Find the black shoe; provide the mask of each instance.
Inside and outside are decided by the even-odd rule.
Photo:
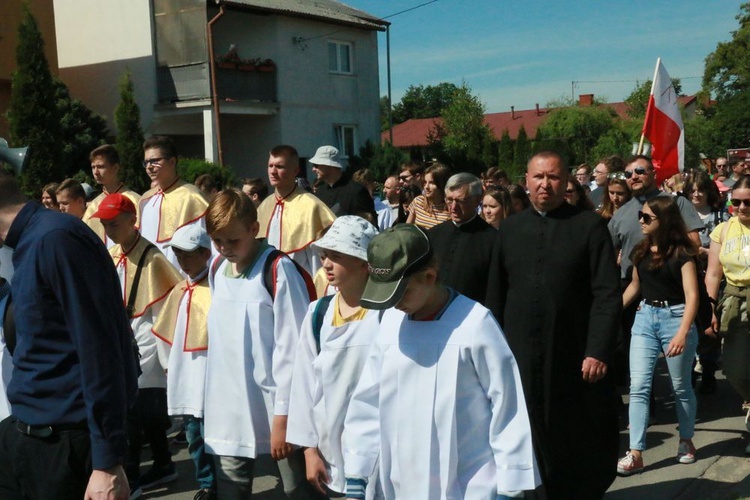
[[[198,491],[194,497],[194,500],[216,500],[217,498],[216,490],[213,488],[203,488]]]
[[[158,467],[153,465],[146,473],[142,475],[139,481],[140,486],[144,490],[152,488],[158,485],[165,484],[176,480],[178,476],[174,462],[169,462],[167,465]]]
[[[717,382],[715,376],[708,376],[704,374],[701,381],[699,388],[699,393],[707,395],[708,394],[714,394],[717,389]]]
[[[174,438],[172,438],[173,443],[182,445],[184,444],[188,444],[188,442],[186,436],[186,432],[183,430],[176,434]]]

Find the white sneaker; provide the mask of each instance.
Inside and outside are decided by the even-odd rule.
[[[678,447],[678,450],[676,458],[679,463],[686,464],[690,464],[696,462],[696,450],[691,440],[680,440]]]

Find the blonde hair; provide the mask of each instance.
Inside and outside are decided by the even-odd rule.
[[[248,226],[254,224],[257,220],[257,211],[251,199],[237,189],[233,188],[220,191],[209,204],[206,215],[206,226],[207,232],[211,235],[227,227],[232,221],[237,220]]]

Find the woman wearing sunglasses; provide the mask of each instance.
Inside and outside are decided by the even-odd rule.
[[[649,415],[649,400],[655,365],[660,353],[665,355],[675,397],[680,437],[676,458],[679,463],[695,463],[695,448],[692,442],[695,424],[696,400],[691,384],[692,363],[696,350],[698,335],[694,322],[698,307],[699,295],[696,262],[697,249],[689,237],[677,204],[672,197],[658,196],[647,201],[638,213],[641,229],[645,237],[633,250],[631,257],[634,266],[632,281],[623,294],[623,301],[625,308],[641,294],[642,298],[631,332],[630,357],[630,397],[629,410],[630,432],[630,449],[617,465],[617,472],[624,476],[643,471],[644,465],[642,454],[645,449],[646,431]]]
[[[746,413],[745,422],[746,426],[750,431],[750,344],[748,312],[748,295],[750,291],[750,176],[742,175],[733,186],[731,202],[733,206],[735,216],[716,227],[710,236],[711,242],[709,250],[708,265],[705,282],[708,295],[714,299],[718,299],[721,280],[726,277],[726,284],[716,310],[721,311],[719,321],[715,316],[711,326],[723,337],[723,371],[727,379],[743,400],[742,410]],[[745,448],[745,453],[750,454],[750,444]]]

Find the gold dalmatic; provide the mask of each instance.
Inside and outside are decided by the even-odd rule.
[[[335,217],[332,211],[321,201],[313,195],[304,191],[300,187],[296,187],[289,195],[282,199],[274,195],[267,197],[258,208],[258,221],[260,226],[259,237],[267,237],[270,225],[276,211],[280,211],[280,250],[286,253],[291,253],[302,250],[319,237],[319,232],[331,225]]]
[[[132,317],[135,318],[143,315],[146,310],[153,304],[163,300],[176,284],[181,281],[181,275],[158,249],[153,249],[146,255],[136,294]],[[124,304],[129,299],[138,264],[149,242],[138,234],[138,239],[132,248],[125,252],[119,244],[109,249],[116,266],[125,266],[125,283],[123,297]]]
[[[179,179],[165,189],[154,188],[144,193],[141,199],[141,210],[153,197],[162,196],[160,209],[156,243],[163,243],[170,240],[176,230],[203,217],[207,211],[208,203],[203,194],[197,187]]]
[[[184,343],[182,349],[186,352],[207,350],[208,346],[207,316],[210,307],[211,295],[206,272],[204,277],[191,284],[186,280],[178,283],[166,299],[158,317],[151,330],[155,335],[169,344],[173,345],[180,307],[183,297],[187,296],[187,316],[185,327]]]

